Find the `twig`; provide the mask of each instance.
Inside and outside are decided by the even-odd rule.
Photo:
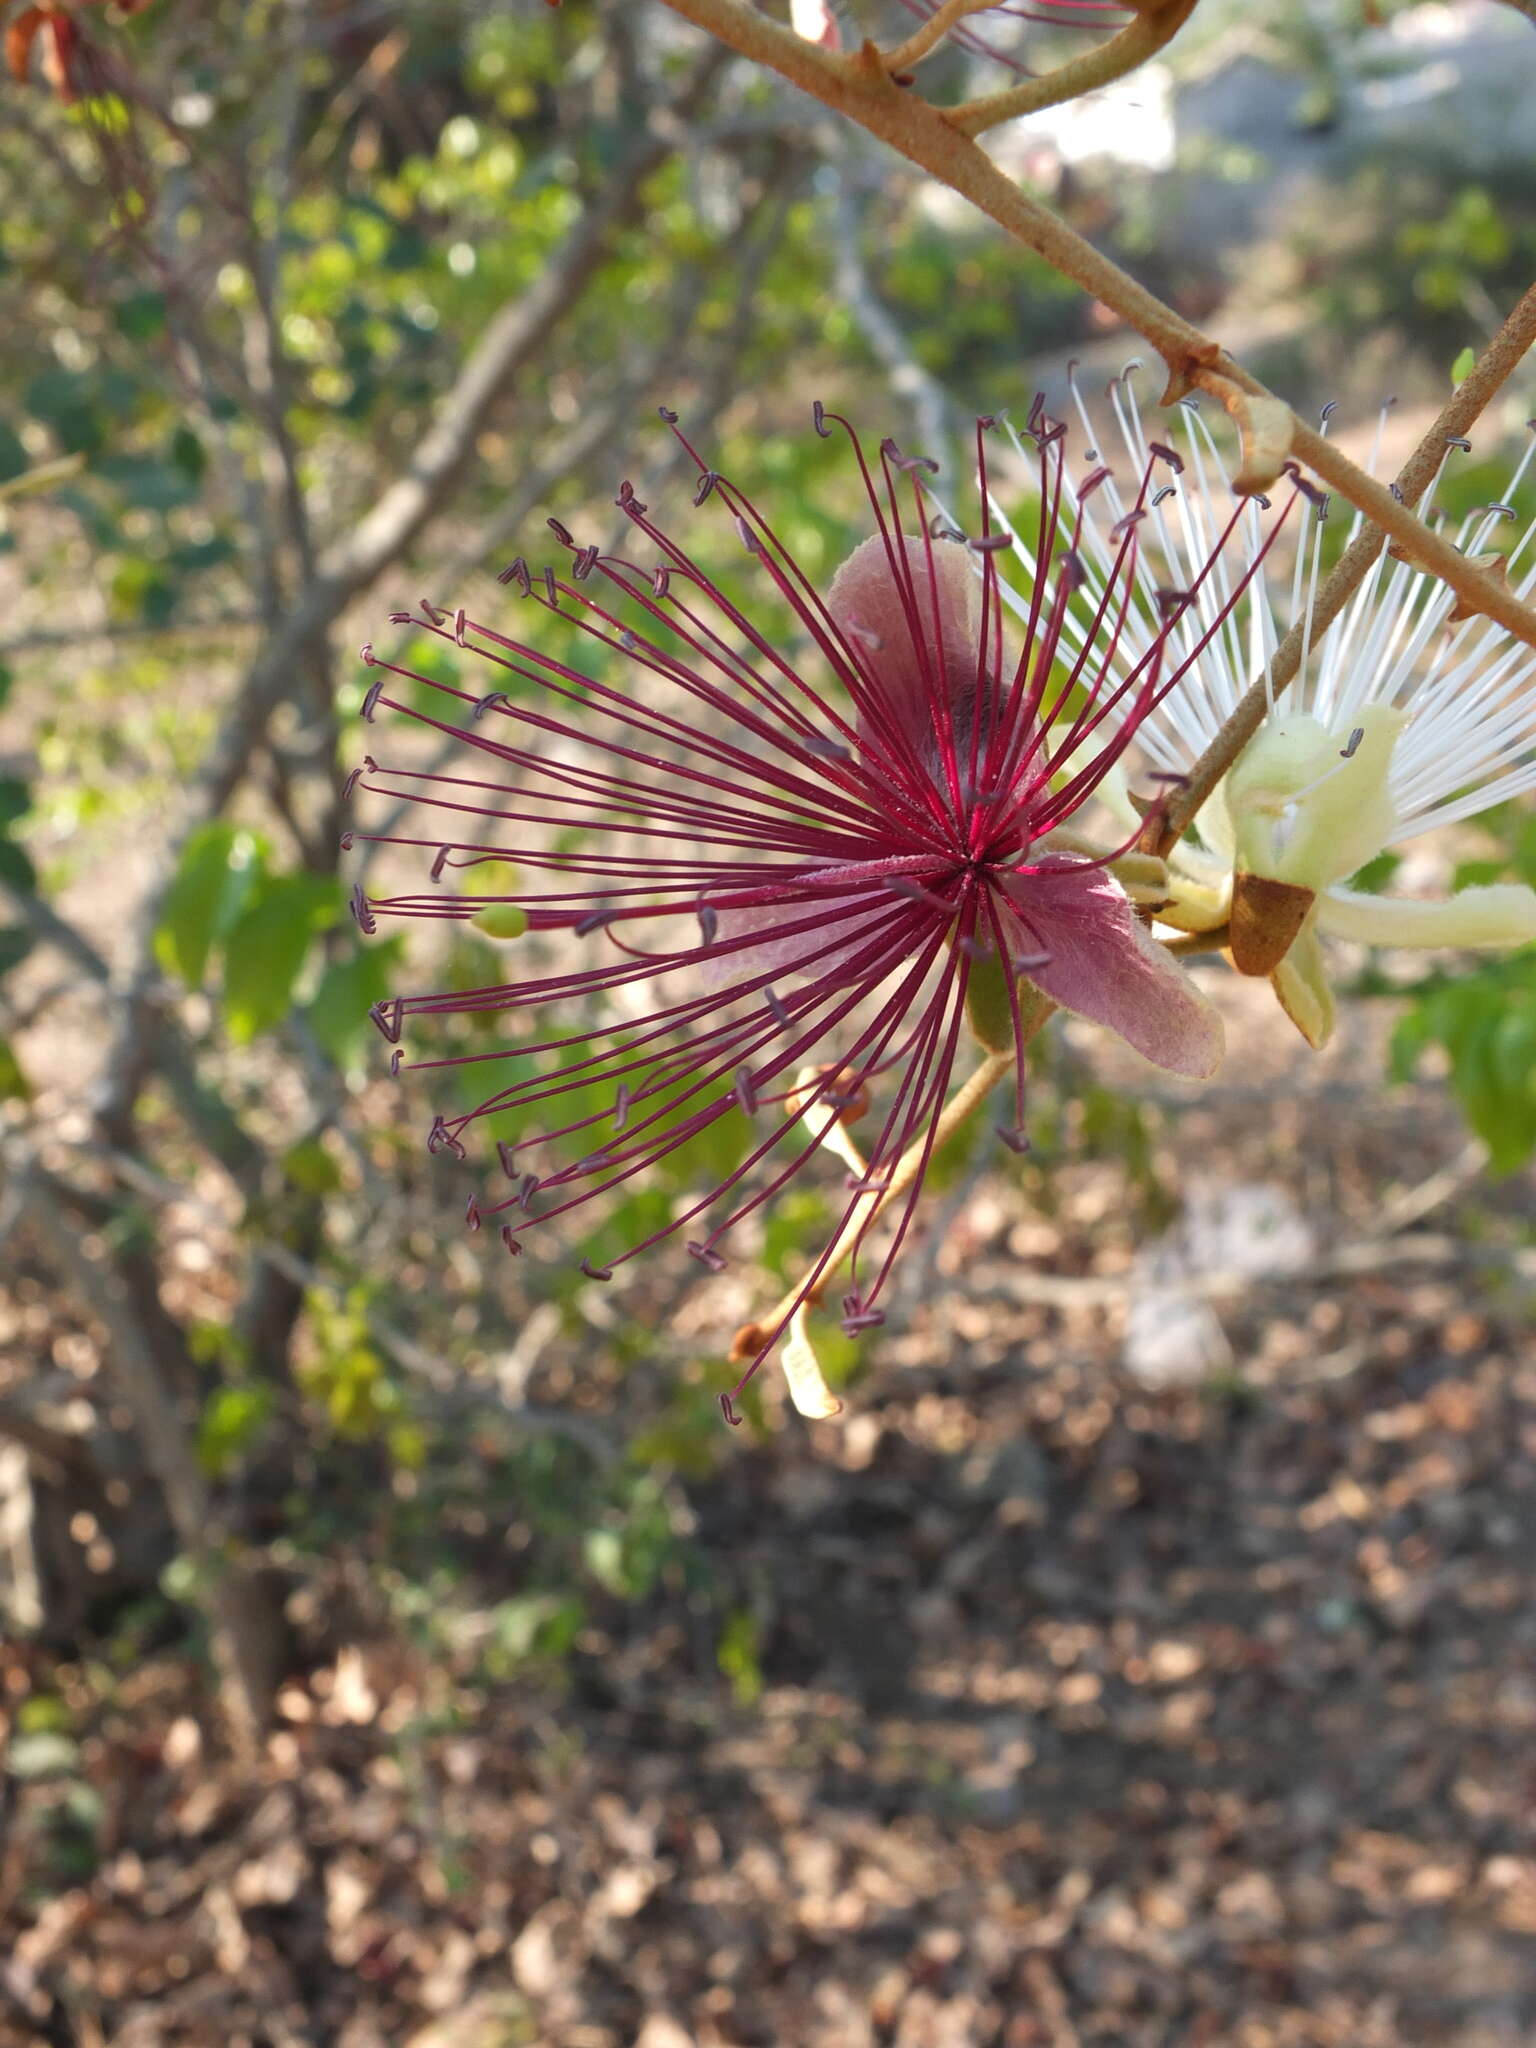
[[[893,392],[911,404],[921,452],[941,459],[952,475],[953,407],[941,384],[924,369],[895,318],[877,294],[864,261],[860,238],[862,222],[852,194],[850,169],[845,161],[838,169],[833,213],[837,287],[874,354],[886,370]]]
[[[948,111],[948,119],[964,134],[974,137],[1007,120],[1043,110],[1107,86],[1139,67],[1166,45],[1192,12],[1196,0],[1176,0],[1158,11],[1141,14],[1108,41],[1045,74],[998,93],[969,102]]]

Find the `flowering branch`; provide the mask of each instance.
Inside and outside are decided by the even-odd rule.
[[[1525,644],[1536,648],[1536,615],[1495,577],[1462,554],[1316,431],[1305,426],[1275,395],[1208,338],[1006,177],[949,112],[894,84],[879,48],[870,42],[852,56],[825,51],[774,23],[740,0],[664,0],[671,9],[748,58],[763,63],[835,111],[853,120],[977,206],[1013,237],[1115,311],[1156,349],[1170,371],[1165,403],[1198,388],[1213,394],[1235,420],[1244,444],[1238,487],[1261,491],[1290,456],[1297,457],[1389,535],[1407,559],[1450,586],[1467,612],[1492,618]]]
[[[1342,609],[1376,561],[1387,538],[1380,525],[1366,523],[1319,588],[1306,616],[1297,620],[1282,639],[1265,675],[1256,681],[1187,777],[1172,793],[1152,850],[1167,855],[1230,767],[1258,731],[1274,701],[1296,677],[1309,638],[1317,640]],[[1417,503],[1434,478],[1448,443],[1463,438],[1536,341],[1536,287],[1527,290],[1454,393],[1397,476],[1390,494],[1410,506]]]

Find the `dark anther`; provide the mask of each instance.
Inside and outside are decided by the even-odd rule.
[[[742,544],[749,553],[758,554],[762,552],[761,544],[747,520],[739,513],[736,518],[736,529]]]
[[[417,623],[413,614],[408,611],[397,611],[387,614],[389,623],[401,626],[411,626]]]
[[[1249,501],[1261,511],[1268,511],[1271,507],[1271,500],[1264,493],[1252,493]]]
[[[994,430],[998,423],[997,416],[992,414],[977,416],[976,425],[979,430],[984,432]]]
[[[355,842],[355,831],[349,827],[339,835],[339,849],[343,852],[351,851]]]
[[[1339,404],[1339,400],[1331,400],[1322,407],[1319,417],[1321,424],[1326,424],[1337,410]]]
[[[895,467],[905,473],[923,470],[930,474],[938,474],[940,465],[932,458],[921,456],[906,456],[892,437],[886,437],[881,444],[880,453]]]
[[[572,576],[575,581],[585,581],[599,560],[600,550],[598,544],[594,543],[576,552],[572,565]]]
[[[766,1008],[780,1029],[791,1029],[792,1021],[790,1015],[782,1000],[771,986],[763,991]]]
[[[588,1257],[583,1257],[580,1263],[580,1270],[588,1279],[599,1282],[606,1282],[612,1279],[612,1269],[607,1267],[594,1267]]]
[[[381,676],[370,685],[361,704],[360,715],[363,720],[371,723],[384,686],[384,677]]]
[[[1085,501],[1089,496],[1111,478],[1113,473],[1109,465],[1100,465],[1091,471],[1079,486],[1077,494],[1079,502]]]
[[[1110,528],[1110,540],[1117,541],[1130,532],[1147,516],[1146,508],[1137,508],[1125,515]]]
[[[1388,487],[1390,493],[1395,500],[1400,503],[1405,502],[1404,494],[1400,487],[1393,481]]]
[[[804,741],[805,750],[817,758],[845,762],[852,759],[848,748],[839,742],[820,736],[811,736]]]
[[[970,960],[978,962],[988,960],[993,956],[993,946],[990,941],[979,939],[971,935],[966,935],[955,941],[961,950]]]
[[[845,1187],[848,1192],[859,1194],[883,1194],[888,1190],[890,1183],[890,1174],[889,1169],[860,1176],[849,1175],[845,1177]]]
[[[497,580],[502,585],[516,584],[521,594],[526,597],[531,593],[531,579],[525,559],[520,555],[499,573]]]
[[[1159,589],[1154,596],[1161,621],[1166,624],[1176,620],[1191,601],[1192,593],[1168,589]]]
[[[1178,771],[1147,771],[1147,780],[1176,787],[1184,786],[1188,779],[1185,773]]]
[[[659,405],[658,410],[659,417],[666,423],[670,425],[675,425],[679,417],[678,413],[663,405]]]
[[[347,802],[351,798],[361,777],[366,771],[362,766],[358,766],[349,772],[344,781],[341,793],[341,802]]]
[[[521,1254],[522,1246],[514,1234],[510,1225],[503,1225],[500,1233],[502,1241],[509,1254],[516,1256]]]
[[[465,1222],[470,1231],[479,1231],[482,1225],[482,1218],[477,1196],[471,1192],[466,1205]]]
[[[466,617],[465,608],[461,606],[455,610],[453,621],[453,628],[456,645],[462,649],[466,647],[465,635],[466,625]]]
[[[398,1077],[404,1057],[403,1048],[397,1047],[390,1054],[390,1075],[392,1079]]]
[[[967,545],[972,552],[982,554],[994,553],[1007,550],[1012,545],[1011,536],[1006,533],[990,533],[967,539]]]
[[[539,1175],[530,1172],[523,1175],[513,1200],[526,1211],[542,1184]]]
[[[517,1178],[516,1156],[514,1147],[505,1140],[498,1140],[496,1148],[500,1165],[505,1176],[510,1180]]]
[[[1518,517],[1518,513],[1515,507],[1505,503],[1495,502],[1481,508],[1485,512],[1503,519]]]
[[[445,1119],[440,1114],[434,1118],[427,1140],[427,1150],[431,1155],[446,1149],[457,1158],[462,1160],[466,1155],[464,1146],[447,1128]]]
[[[610,909],[601,909],[591,913],[577,922],[574,928],[575,936],[584,937],[604,928],[614,919],[617,913]]]
[[[637,637],[631,629],[625,628],[620,631],[619,644],[624,651],[632,653],[638,648],[639,643]]]
[[[1154,508],[1165,501],[1168,497],[1177,495],[1177,486],[1169,484],[1162,487],[1154,493],[1151,503]]]
[[[719,1403],[726,1423],[733,1428],[741,1426],[742,1418],[734,1409],[730,1394],[722,1393],[719,1397]]]
[[[1034,953],[1015,955],[1012,963],[1015,968],[1024,973],[1049,966],[1055,956],[1049,950],[1042,950]]]
[[[669,593],[670,572],[665,565],[658,565],[652,580],[652,596],[658,600],[665,600]]]
[[[1465,437],[1457,435],[1446,435],[1446,443],[1447,447],[1454,447],[1464,452],[1471,452],[1472,444],[1470,440]]]
[[[1326,512],[1329,497],[1316,484],[1303,476],[1297,464],[1293,462],[1287,462],[1283,467],[1283,473],[1289,476],[1298,492],[1305,496],[1318,510],[1320,515]]]
[[[1340,759],[1351,760],[1365,737],[1364,728],[1356,727],[1351,733],[1347,744],[1341,752]]]
[[[700,903],[694,908],[700,929],[702,947],[708,947],[714,944],[718,931],[718,914],[714,907],[706,903]]]
[[[841,1320],[841,1327],[844,1333],[851,1337],[856,1336],[865,1330],[883,1325],[886,1319],[884,1310],[876,1308],[855,1310],[845,1313]]]
[[[1031,1141],[1022,1127],[1011,1127],[997,1124],[996,1131],[998,1136],[1009,1149],[1019,1155],[1027,1154],[1031,1148]]]
[[[628,1084],[620,1083],[617,1091],[614,1112],[614,1132],[621,1132],[625,1127],[633,1100]]]
[[[488,694],[477,701],[472,708],[472,716],[477,720],[484,716],[493,706],[511,707],[511,700],[505,693],[499,691]]]
[[[373,936],[377,928],[363,884],[359,881],[353,884],[349,906],[353,917],[364,936]]]
[[[546,599],[551,608],[558,608],[559,602],[559,592],[555,573],[552,568],[546,567],[542,574],[546,593]]]
[[[1148,442],[1148,449],[1150,454],[1166,463],[1176,475],[1182,474],[1185,466],[1182,456],[1175,450],[1162,443]]]
[[[750,1116],[756,1114],[758,1102],[752,1074],[745,1065],[737,1069],[732,1093],[745,1114]]]
[[[604,1171],[612,1162],[610,1154],[599,1151],[584,1157],[577,1161],[574,1171],[578,1174]]]
[[[364,666],[371,667],[376,666],[376,658],[372,642],[368,642],[363,644],[359,651],[359,660]]]
[[[1084,450],[1084,460],[1091,462],[1096,462],[1099,457],[1099,451],[1095,448],[1088,448]]]
[[[403,1000],[397,997],[390,999],[382,999],[371,1006],[368,1014],[371,1020],[389,1044],[394,1045],[400,1043],[403,1026]]]
[[[727,1261],[708,1244],[691,1239],[686,1245],[687,1252],[711,1271],[717,1273],[726,1270]]]
[[[960,529],[956,527],[942,514],[936,514],[930,519],[927,530],[930,538],[963,543],[967,537]]]
[[[573,536],[567,527],[560,521],[551,516],[546,522],[550,530],[561,544],[569,548],[574,546]]]
[[[1081,589],[1087,581],[1087,570],[1080,556],[1074,550],[1063,554],[1058,579],[1058,586],[1068,597]]]
[[[693,502],[696,508],[702,506],[720,482],[720,473],[710,470],[701,473]]]
[[[818,399],[813,402],[812,411],[813,424],[815,432],[822,438],[830,438],[830,431],[825,422],[825,413],[822,401]]]

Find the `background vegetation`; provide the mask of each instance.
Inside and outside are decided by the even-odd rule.
[[[425,1151],[429,1092],[392,1090],[368,1006],[396,989],[501,977],[490,946],[364,942],[347,916],[344,777],[361,752],[357,647],[399,601],[479,592],[550,514],[602,531],[619,478],[674,507],[691,491],[653,411],[662,402],[760,497],[813,575],[847,550],[853,508],[817,463],[813,397],[947,458],[966,417],[1120,365],[1127,348],[1061,280],[652,8],[619,1],[156,5],[125,16],[81,6],[82,64],[109,90],[73,106],[40,71],[0,89],[0,1235],[0,1923],[0,2040],[501,2043],[973,2042],[1512,2043],[1531,2034],[1536,1859],[1502,1774],[1530,1714],[1528,1585],[1536,1392],[1521,1366],[1536,1226],[1524,1165],[1536,1144],[1536,962],[1444,963],[1411,989],[1361,958],[1353,1023],[1326,1063],[1304,1062],[1229,988],[1237,1070],[1197,1103],[1069,1032],[1042,1055],[1035,1160],[948,1157],[890,1331],[831,1363],[857,1385],[846,1420],[807,1432],[767,1393],[743,1442],[718,1425],[722,1338],[744,1305],[659,1259],[598,1291],[566,1260],[508,1265],[464,1235],[465,1172]],[[1128,164],[1047,125],[1000,138],[1023,175],[1285,389],[1366,438],[1388,389],[1410,427],[1536,267],[1536,193],[1518,119],[1536,75],[1536,35],[1503,9],[1205,2],[1167,66],[1123,89],[1137,117],[1169,111],[1170,158]],[[1529,811],[1423,857],[1479,878],[1536,872]],[[1495,422],[1445,492],[1466,507],[1503,493]],[[762,1265],[781,1275],[821,1219],[802,1195],[767,1230]],[[583,1250],[664,1216],[682,1181],[640,1189]],[[1148,1365],[1127,1299],[1151,1288],[1178,1336]],[[1267,1189],[1269,1224],[1231,1225],[1250,1187]],[[1425,1925],[1457,1961],[1423,1967]],[[1320,1747],[1285,1771],[1300,1725]]]

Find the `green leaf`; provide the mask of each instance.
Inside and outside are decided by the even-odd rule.
[[[373,1005],[389,995],[401,948],[401,940],[396,938],[360,949],[328,964],[305,1013],[309,1026],[323,1048],[341,1066],[347,1065],[372,1033],[368,1014]]]
[[[26,1101],[31,1099],[32,1091],[13,1049],[7,1041],[0,1040],[0,1100]]]
[[[295,1144],[284,1153],[281,1160],[281,1168],[288,1181],[301,1191],[314,1195],[334,1193],[343,1184],[339,1163],[319,1139],[308,1139]]]
[[[1476,362],[1476,351],[1470,346],[1466,346],[1457,356],[1452,366],[1451,375],[1453,386],[1459,385],[1470,373]]]
[[[4,976],[29,954],[36,942],[35,934],[24,925],[0,926],[0,977]]]
[[[263,869],[264,847],[257,834],[219,820],[200,829],[188,842],[156,934],[156,952],[161,964],[192,988],[202,987],[212,946],[230,931],[248,904]]]
[[[0,829],[5,828],[22,816],[30,807],[30,792],[27,784],[16,777],[0,777]]]
[[[114,323],[125,338],[136,341],[151,340],[165,329],[167,308],[165,295],[161,291],[147,290],[131,294],[119,302],[113,312]]]
[[[270,1388],[257,1384],[221,1386],[211,1394],[205,1404],[198,1426],[197,1451],[199,1462],[210,1477],[219,1478],[255,1443],[270,1416],[273,1398]]]
[[[307,874],[263,878],[254,899],[224,940],[224,1016],[230,1035],[242,1044],[283,1021],[292,1006],[293,992],[316,932],[333,926],[340,909],[339,886],[333,879]]]

